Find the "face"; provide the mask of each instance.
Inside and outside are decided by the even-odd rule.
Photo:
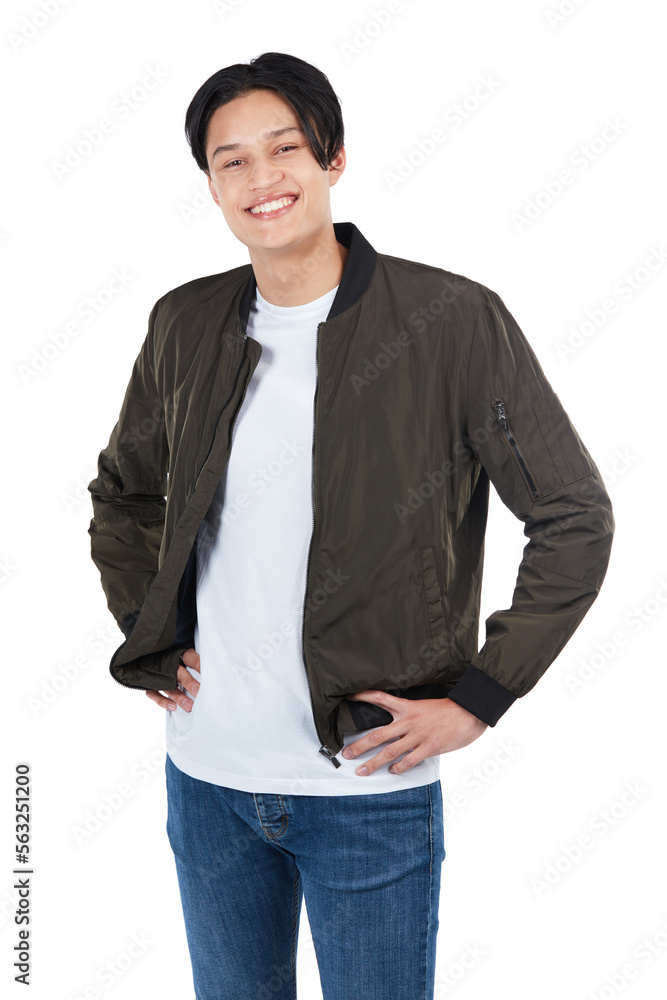
[[[344,147],[326,171],[322,169],[314,157],[295,111],[282,97],[268,90],[256,90],[217,108],[210,120],[206,140],[209,188],[231,231],[253,253],[259,255],[296,247],[315,237],[331,224],[330,187],[337,182],[345,167]],[[251,207],[281,199],[285,195],[292,203],[264,214],[249,212]],[[278,130],[282,130],[280,135],[271,135]]]

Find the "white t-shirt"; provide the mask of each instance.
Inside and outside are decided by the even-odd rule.
[[[313,524],[311,487],[317,327],[327,317],[338,287],[308,303],[287,308],[267,302],[258,291],[249,315],[247,334],[262,345],[262,353],[235,421],[230,459],[197,537],[195,650],[200,654],[201,672],[189,670],[201,683],[190,713],[179,707],[166,714],[166,747],[174,765],[195,778],[245,791],[316,795],[371,794],[421,785],[439,779],[439,757],[430,757],[399,775],[389,774],[387,764],[368,776],[354,774],[361,762],[377,755],[384,744],[349,761],[338,754],[339,769],[320,753],[302,650],[301,629],[308,553]],[[373,730],[343,733],[345,746]]]

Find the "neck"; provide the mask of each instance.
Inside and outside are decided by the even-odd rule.
[[[286,307],[305,304],[324,295],[339,284],[349,252],[348,248],[337,242],[332,224],[328,229],[295,247],[280,253],[249,252],[258,289],[263,298],[273,304]]]

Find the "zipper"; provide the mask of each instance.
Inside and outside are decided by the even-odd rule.
[[[316,415],[317,409],[319,361],[320,329],[324,324],[324,320],[318,324],[317,331],[316,360],[316,384],[314,396],[313,427],[313,471],[311,483],[311,508],[313,520],[313,530],[311,534],[307,560],[306,585],[302,610],[302,653],[308,681],[311,709],[318,738],[322,741],[319,752],[329,759],[336,768],[342,765],[336,758],[334,751],[326,744],[319,727],[312,695],[312,689],[306,653],[306,632],[305,628],[306,608],[306,598],[308,591],[308,574],[313,546],[313,541],[316,527],[315,523],[316,505],[317,449],[315,448],[317,423]]]
[[[238,377],[247,352],[247,333],[244,329],[244,333],[241,357],[238,364],[234,378],[232,389],[227,398],[220,408],[216,418],[214,432],[206,455],[196,475],[188,500],[180,518],[179,523],[188,508],[191,498],[195,491],[198,481],[211,453],[219,421],[223,412],[235,394],[238,381]],[[236,417],[235,413],[230,430],[230,437]]]
[[[540,494],[534,481],[527,467],[526,463],[517,443],[509,427],[506,414],[505,405],[503,401],[498,398],[493,404],[498,416],[499,423],[503,430],[523,473],[524,477],[534,499],[538,499]]]
[[[206,455],[196,475],[185,506],[174,530],[174,535],[188,509],[198,481],[205,465],[211,453],[221,415],[235,394],[238,382],[238,377],[247,352],[247,331],[244,330],[244,334],[241,357],[237,366],[231,391],[225,401],[220,408],[216,418],[213,436]],[[155,690],[136,685],[128,685],[119,680],[112,672],[111,674],[114,680],[121,686],[127,689],[144,690]],[[115,656],[128,640],[129,636],[114,653],[111,660],[110,666]],[[137,622],[148,598],[148,592],[137,617]],[[233,427],[237,414],[235,414],[230,431]]]

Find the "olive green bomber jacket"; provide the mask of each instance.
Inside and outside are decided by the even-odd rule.
[[[334,223],[336,239],[350,250],[330,313],[317,329],[317,386],[314,399],[312,506],[313,518],[301,628],[301,645],[320,751],[337,766],[344,733],[390,723],[393,716],[378,706],[346,698],[356,690],[378,689],[409,698],[449,697],[492,727],[517,698],[529,692],[564,647],[597,596],[608,566],[614,527],[611,503],[598,469],[553,390],[525,336],[497,293],[470,278],[436,267],[376,252],[353,223]],[[89,528],[92,555],[111,611],[126,638],[110,659],[110,673],[120,684],[137,689],[174,690],[182,651],[193,645],[196,616],[196,535],[229,458],[234,421],[263,348],[245,332],[256,284],[251,264],[172,288],[154,304],[116,423],[89,485],[94,513]],[[490,483],[522,524],[527,538],[510,607],[487,618],[485,643],[477,650],[484,541]]]

